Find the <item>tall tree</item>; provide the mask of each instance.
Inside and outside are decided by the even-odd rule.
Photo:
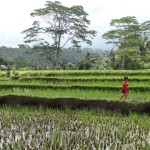
[[[141,26],[142,30],[141,35],[142,37],[139,48],[141,52],[141,55],[144,55],[145,54],[147,49],[150,49],[150,21],[146,21],[142,23]]]
[[[140,37],[140,33],[141,29],[138,22],[134,16],[129,16],[118,19],[115,19],[111,20],[110,25],[114,27],[116,29],[112,30],[111,30],[102,35],[102,37],[108,40],[110,40],[106,43],[110,43],[117,46],[122,52],[122,67],[120,68],[124,69],[125,64],[125,60],[126,48],[131,47],[136,47],[138,44]]]
[[[35,42],[34,49],[37,50],[42,50],[42,54],[48,59],[50,59],[53,64],[58,65],[60,60],[62,48],[69,42],[75,47],[79,47],[81,42],[86,42],[86,43],[91,45],[92,43],[91,39],[96,35],[96,31],[92,30],[88,30],[88,26],[90,25],[90,21],[87,18],[88,15],[84,10],[82,6],[75,6],[69,7],[63,6],[60,2],[56,1],[55,2],[49,1],[47,1],[44,8],[36,9],[31,13],[32,18],[33,17],[37,17],[41,18],[41,20],[35,21],[33,22],[32,27],[23,31],[22,33],[26,34],[25,39],[25,43],[28,43]]]

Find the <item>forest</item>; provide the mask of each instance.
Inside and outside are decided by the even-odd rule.
[[[41,19],[34,21],[31,27],[20,32],[25,35],[24,39],[24,43],[18,44],[18,48],[13,48],[5,46],[0,46],[0,64],[5,64],[9,66],[15,65],[17,69],[26,69],[30,70],[41,69],[57,69],[80,70],[111,70],[116,69],[127,70],[131,69],[135,70],[140,69],[150,69],[150,21],[145,21],[141,23],[137,20],[136,16],[127,16],[120,18],[111,20],[110,25],[112,29],[102,34],[102,38],[106,40],[106,44],[112,45],[110,46],[112,47],[106,50],[100,48],[96,49],[91,48],[92,46],[92,42],[97,33],[96,29],[92,30],[89,30],[90,21],[87,14],[82,6],[76,6],[68,7],[64,6],[58,1],[54,2],[48,1],[45,8],[36,9],[31,12],[31,17],[40,17]],[[82,43],[86,43],[90,46],[82,49]],[[70,43],[71,47],[66,47],[66,43]],[[43,20],[45,26],[44,28],[43,24],[41,20]],[[33,44],[32,46],[29,44]]]
[[[40,69],[40,67],[45,70],[50,69],[55,69],[54,65],[50,60],[46,60],[44,56],[42,57],[41,58],[42,54],[34,51],[33,52],[31,47],[27,48],[14,48],[3,46],[1,47],[0,48],[0,64],[3,64],[7,66],[10,66],[10,69],[14,64],[16,67],[16,69],[21,70],[36,70]],[[102,50],[98,49],[94,50],[89,48],[85,48],[79,51],[69,48],[64,48],[62,52],[62,61],[65,65],[65,69],[69,70],[88,69],[86,70],[93,69],[98,69],[98,67],[101,67],[103,61],[105,56],[105,52]],[[90,66],[86,68],[83,68],[86,63],[86,61],[89,61],[88,56],[89,55],[91,62],[89,62],[90,64]]]

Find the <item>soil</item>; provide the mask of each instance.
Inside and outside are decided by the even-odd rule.
[[[103,110],[120,113],[125,114],[129,114],[130,112],[134,112],[142,114],[145,113],[150,114],[150,102],[146,103],[137,103],[139,104],[124,102],[116,101],[98,100],[84,100],[72,98],[60,98],[50,99],[34,97],[23,96],[9,95],[7,96],[0,97],[0,105],[10,105],[14,106],[18,105],[27,106],[33,106],[38,107],[42,106],[43,107],[54,108],[65,109],[63,108],[78,109],[88,109],[99,110]]]

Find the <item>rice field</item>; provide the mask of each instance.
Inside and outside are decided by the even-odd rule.
[[[146,115],[131,114],[127,116],[124,116],[120,114],[110,114],[109,112],[101,111],[96,111],[78,110],[74,111],[69,109],[63,110],[57,110],[38,108],[30,108],[17,106],[17,107],[4,106],[0,108],[0,134],[1,138],[0,143],[0,149],[37,149],[50,150],[61,149],[66,150],[70,149],[79,150],[84,149],[86,150],[91,149],[104,150],[109,149],[116,150],[120,149],[124,150],[129,149],[143,149],[148,150],[150,147],[150,129],[149,125],[150,121],[150,117]]]
[[[63,109],[55,109],[39,107],[29,107],[17,105],[16,106],[4,105],[0,105],[0,149],[23,149],[30,150],[28,149],[45,150],[98,150],[146,150],[150,149],[150,119],[149,114],[145,114],[129,113],[127,116],[120,113],[113,113],[106,110],[102,110],[96,109],[97,110],[77,109],[73,110],[69,108]],[[130,104],[134,103],[135,104],[149,104],[150,100],[150,70],[134,71],[131,70],[127,71],[96,71],[92,70],[88,71],[66,71],[62,70],[54,71],[43,71],[17,71],[15,75],[11,74],[10,78],[6,77],[5,72],[0,72],[0,101],[3,96],[15,95],[20,96],[26,96],[34,98],[45,98],[50,100],[57,98],[75,98],[80,100],[99,101],[103,100],[118,103],[121,96],[121,86],[124,76],[128,74],[129,80],[129,94],[127,100],[122,99],[122,102]],[[147,105],[147,110],[150,110],[149,105]]]
[[[114,101],[118,101],[122,94],[120,91],[116,91],[98,90],[89,90],[69,89],[65,90],[61,89],[54,90],[56,89],[30,89],[22,88],[24,89],[19,88],[15,87],[17,88],[7,89],[8,90],[3,89],[1,90],[0,95],[0,96],[13,95],[24,96],[37,97],[50,99],[57,98],[74,98],[86,100],[105,100]],[[126,102],[134,103],[145,102],[150,102],[150,92],[142,92],[142,95],[140,91],[130,91],[127,99]],[[122,101],[124,101],[123,99]]]
[[[90,86],[88,85],[93,86],[103,86],[120,87],[122,82],[122,81],[94,81],[73,81],[73,83],[70,79],[70,81],[56,81],[58,80],[50,81],[41,81],[41,79],[36,80],[32,79],[24,81],[22,80],[12,80],[0,81],[0,85],[9,85],[11,84],[20,86],[18,85],[36,85],[34,86],[38,85],[45,86],[52,85],[56,86],[54,85],[66,85],[64,86],[68,85],[71,86],[75,85]],[[130,81],[130,87],[150,87],[150,86],[149,82],[145,81],[139,82],[141,81]]]
[[[150,102],[150,70],[136,71],[131,70],[127,71],[99,71],[95,70],[85,71],[70,71],[58,70],[56,71],[20,71],[16,72],[16,75],[11,74],[11,77],[9,78],[6,77],[5,72],[0,73],[1,78],[0,81],[0,96],[9,95],[18,95],[36,97],[45,97],[50,99],[53,98],[76,98],[90,100],[103,100],[101,99],[109,100],[113,100],[118,101],[121,95],[122,95],[121,90],[121,86],[123,79],[124,75],[128,75],[129,79],[129,94],[127,102]]]

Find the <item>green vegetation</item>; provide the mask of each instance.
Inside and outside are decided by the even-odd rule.
[[[101,100],[118,101],[121,95],[121,90],[119,91],[101,90],[89,90],[71,89],[50,89],[34,89],[22,88],[14,87],[16,88],[9,89],[5,89],[1,90],[0,95],[0,96],[9,95],[29,96],[34,97],[41,97],[50,99],[55,98],[76,98],[86,100]],[[140,91],[130,91],[129,94],[129,98],[128,96],[127,102],[141,103],[142,102],[150,102],[150,93],[148,92],[142,92],[142,95]]]
[[[97,111],[77,110],[75,111],[67,109],[65,110],[57,110],[38,108],[31,108],[16,106],[18,107],[3,106],[5,107],[0,107],[0,132],[1,136],[0,145],[0,149],[64,149],[108,149],[149,149],[150,147],[149,124],[150,120],[149,116],[145,115],[129,114],[129,116],[125,116],[118,114],[114,114],[103,111]]]
[[[0,102],[5,105],[0,106],[0,133],[1,137],[0,144],[0,149],[69,149],[67,148],[76,149],[137,149],[150,149],[150,127],[149,125],[150,121],[149,117],[150,89],[149,81],[150,83],[150,70],[136,71],[102,71],[98,70],[80,71],[75,70],[71,71],[57,70],[59,71],[40,71],[15,71],[15,75],[11,70],[10,78],[6,77],[6,72],[2,71],[0,73]],[[121,86],[124,75],[128,75],[129,79],[129,95],[126,101],[119,101],[120,96],[122,95],[121,90]],[[93,102],[101,101],[105,108],[89,109],[85,109],[82,104],[77,107],[72,105],[77,105],[77,101],[83,102],[90,102],[91,107]],[[56,105],[62,105],[62,107],[58,106],[59,110],[46,107],[47,101],[52,102]],[[41,102],[46,103],[40,107],[34,107],[37,103],[40,106]],[[4,103],[5,101],[13,106],[8,106]],[[71,104],[71,101],[75,101],[76,97],[76,102]],[[70,108],[66,108],[66,106],[66,102]],[[29,105],[29,107],[19,105]],[[114,109],[113,113],[109,111]],[[29,101],[25,101],[27,97]],[[68,101],[64,100],[68,97]],[[13,97],[9,95],[15,95]],[[39,100],[40,98],[40,102],[36,102]],[[77,108],[75,109],[69,109],[71,108]]]
[[[1,78],[0,83],[1,91],[1,95],[7,95],[11,94],[16,95],[24,95],[35,97],[45,97],[50,99],[55,97],[59,98],[63,98],[67,97],[74,98],[86,99],[93,100],[91,99],[119,100],[121,93],[121,86],[123,79],[123,75],[128,75],[129,79],[129,95],[128,102],[133,101],[142,102],[146,102],[150,100],[149,92],[150,88],[150,79],[149,74],[150,76],[150,71],[146,70],[140,71],[131,71],[133,70],[125,71],[102,71],[98,70],[80,71],[75,70],[69,71],[70,70],[64,71],[65,70],[54,71],[50,71],[16,71],[16,76],[11,71],[11,77],[7,79],[5,72],[2,71],[0,74]]]
[[[33,10],[31,14],[32,17],[38,17],[39,20],[34,21],[31,27],[27,29],[22,32],[26,35],[24,39],[25,39],[24,43],[35,43],[33,49],[41,52],[42,56],[44,56],[46,60],[50,61],[55,65],[53,66],[61,67],[61,56],[62,48],[69,42],[71,43],[73,48],[74,47],[78,48],[81,46],[81,42],[85,42],[86,44],[91,45],[92,43],[91,39],[96,36],[96,31],[87,29],[90,24],[90,20],[87,19],[88,15],[84,10],[82,6],[74,6],[70,7],[64,6],[58,1],[53,2],[51,1],[46,1],[45,7],[43,8]],[[43,38],[37,38],[42,35]],[[44,25],[43,27],[43,23],[44,21]]]
[[[150,149],[150,91],[150,70],[141,70],[144,69],[150,69],[150,54],[150,21],[139,23],[135,16],[129,16],[118,19],[111,20],[110,25],[113,29],[103,34],[103,38],[110,44],[114,44],[110,51],[94,50],[91,48],[86,48],[82,49],[80,46],[81,42],[91,45],[92,41],[96,34],[95,30],[88,30],[91,21],[87,19],[88,14],[84,10],[83,6],[76,6],[68,7],[64,6],[58,1],[53,2],[47,1],[44,8],[34,9],[30,16],[34,17],[38,17],[31,27],[23,31],[25,35],[25,43],[35,43],[32,48],[28,45],[20,44],[18,48],[9,48],[4,46],[0,47],[0,63],[10,68],[10,75],[4,71],[0,71],[0,149],[4,150],[21,149],[64,150],[68,149],[95,150],[115,149],[118,150],[125,149],[146,150]],[[124,76],[128,76],[129,80],[129,94],[126,100],[120,100],[122,83]],[[69,41],[72,46],[69,48],[63,48]],[[121,70],[112,70],[114,69],[123,69]],[[51,108],[58,108],[54,110]]]
[[[107,39],[109,44],[113,44],[113,48],[109,51],[95,50],[88,48],[81,49],[80,45],[82,41],[90,45],[92,44],[92,39],[96,34],[96,30],[88,30],[91,21],[87,19],[88,14],[84,10],[83,6],[76,6],[68,7],[64,6],[58,1],[53,2],[47,1],[44,8],[34,9],[30,16],[41,18],[33,23],[31,28],[24,30],[25,38],[25,43],[30,43],[35,42],[33,47],[21,43],[18,48],[9,48],[4,46],[0,47],[0,63],[10,68],[10,78],[5,70],[0,72],[0,149],[6,149],[10,150],[15,149],[31,149],[54,150],[79,149],[83,150],[92,149],[102,150],[109,149],[115,150],[125,149],[146,150],[150,149],[150,81],[150,46],[150,21],[139,23],[135,16],[129,16],[118,19],[112,19],[110,23],[113,29],[103,34],[103,38]],[[121,87],[124,76],[129,76],[129,94],[126,100],[119,100],[122,94]],[[71,48],[62,48],[70,41]],[[40,22],[42,18],[46,22]],[[114,69],[123,69],[121,70],[112,70]],[[48,35],[48,39],[44,37]],[[54,110],[51,108],[58,108]]]

